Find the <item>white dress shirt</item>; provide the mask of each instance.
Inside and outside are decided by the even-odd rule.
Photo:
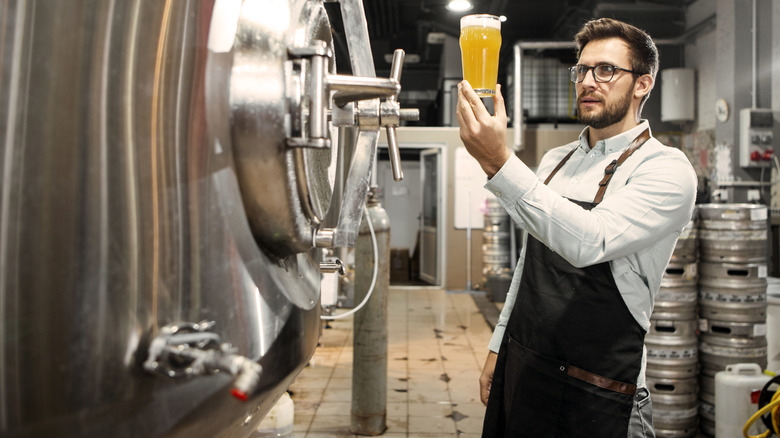
[[[587,127],[576,141],[549,151],[542,159],[536,174],[513,155],[485,185],[496,197],[517,224],[577,268],[608,261],[619,290],[630,312],[645,331],[649,329],[654,299],[680,233],[692,217],[697,185],[696,174],[688,159],[680,150],[665,146],[653,137],[618,167],[609,184],[602,202],[590,212],[568,200],[593,202],[606,165],[619,157],[633,139],[650,125],[643,120],[638,126],[613,137],[599,141],[591,148],[588,143]],[[488,347],[497,353],[518,291],[525,257],[524,243],[505,303]],[[576,147],[576,151],[546,186],[543,182],[563,157]],[[637,386],[645,387],[646,350],[645,349]]]

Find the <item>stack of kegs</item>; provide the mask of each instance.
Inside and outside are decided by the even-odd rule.
[[[484,212],[483,244],[482,248],[483,262],[483,280],[490,299],[495,302],[504,302],[511,281],[512,268],[510,258],[510,235],[511,219],[499,202],[493,198],[488,198]]]
[[[715,374],[726,369],[727,365],[742,363],[755,363],[765,370],[767,363],[766,318],[767,302],[766,296],[767,282],[767,206],[752,204],[705,204],[699,206],[700,224],[699,228],[700,250],[699,277],[699,353],[701,369],[699,379],[700,425],[701,433],[707,436],[715,436]]]
[[[655,300],[650,329],[646,336],[647,360],[646,377],[653,404],[655,433],[658,438],[696,437],[698,422],[697,377],[698,373],[697,314],[698,247],[696,210],[693,217],[685,227],[677,242],[673,255],[661,281],[661,286]]]

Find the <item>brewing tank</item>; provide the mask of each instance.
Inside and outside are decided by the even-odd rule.
[[[383,114],[396,116],[363,123],[340,205],[331,206],[338,138],[332,110],[344,124],[354,123],[359,101],[365,115],[401,88],[391,79],[355,84],[336,74],[329,18],[321,0],[234,1],[230,0],[66,0],[54,2],[4,1],[0,18],[0,341],[0,434],[4,437],[76,436],[81,437],[247,437],[313,354],[319,335],[322,248],[353,245],[380,127],[397,127],[399,108],[394,100]],[[354,41],[367,34],[361,1],[341,0],[341,12]],[[349,42],[353,72],[374,77],[366,37],[361,48]],[[323,219],[330,208],[341,209],[337,226],[325,228]]]

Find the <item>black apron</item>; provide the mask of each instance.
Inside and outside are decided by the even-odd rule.
[[[529,234],[521,282],[498,355],[483,427],[483,437],[542,437],[585,438],[626,437],[638,375],[640,371],[645,332],[628,309],[617,287],[608,262],[580,268],[576,268]],[[621,156],[607,167],[594,202],[571,201],[589,210],[601,202],[610,179],[616,168],[649,138],[649,130],[644,130],[631,144]],[[574,149],[558,165],[546,180],[546,185],[572,154]]]

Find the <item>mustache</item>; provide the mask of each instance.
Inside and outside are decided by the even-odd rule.
[[[594,99],[599,101],[603,101],[603,99],[597,96],[593,93],[589,93],[587,94],[578,96],[577,98],[577,102],[578,104],[582,103],[583,99],[585,98],[589,98]]]

